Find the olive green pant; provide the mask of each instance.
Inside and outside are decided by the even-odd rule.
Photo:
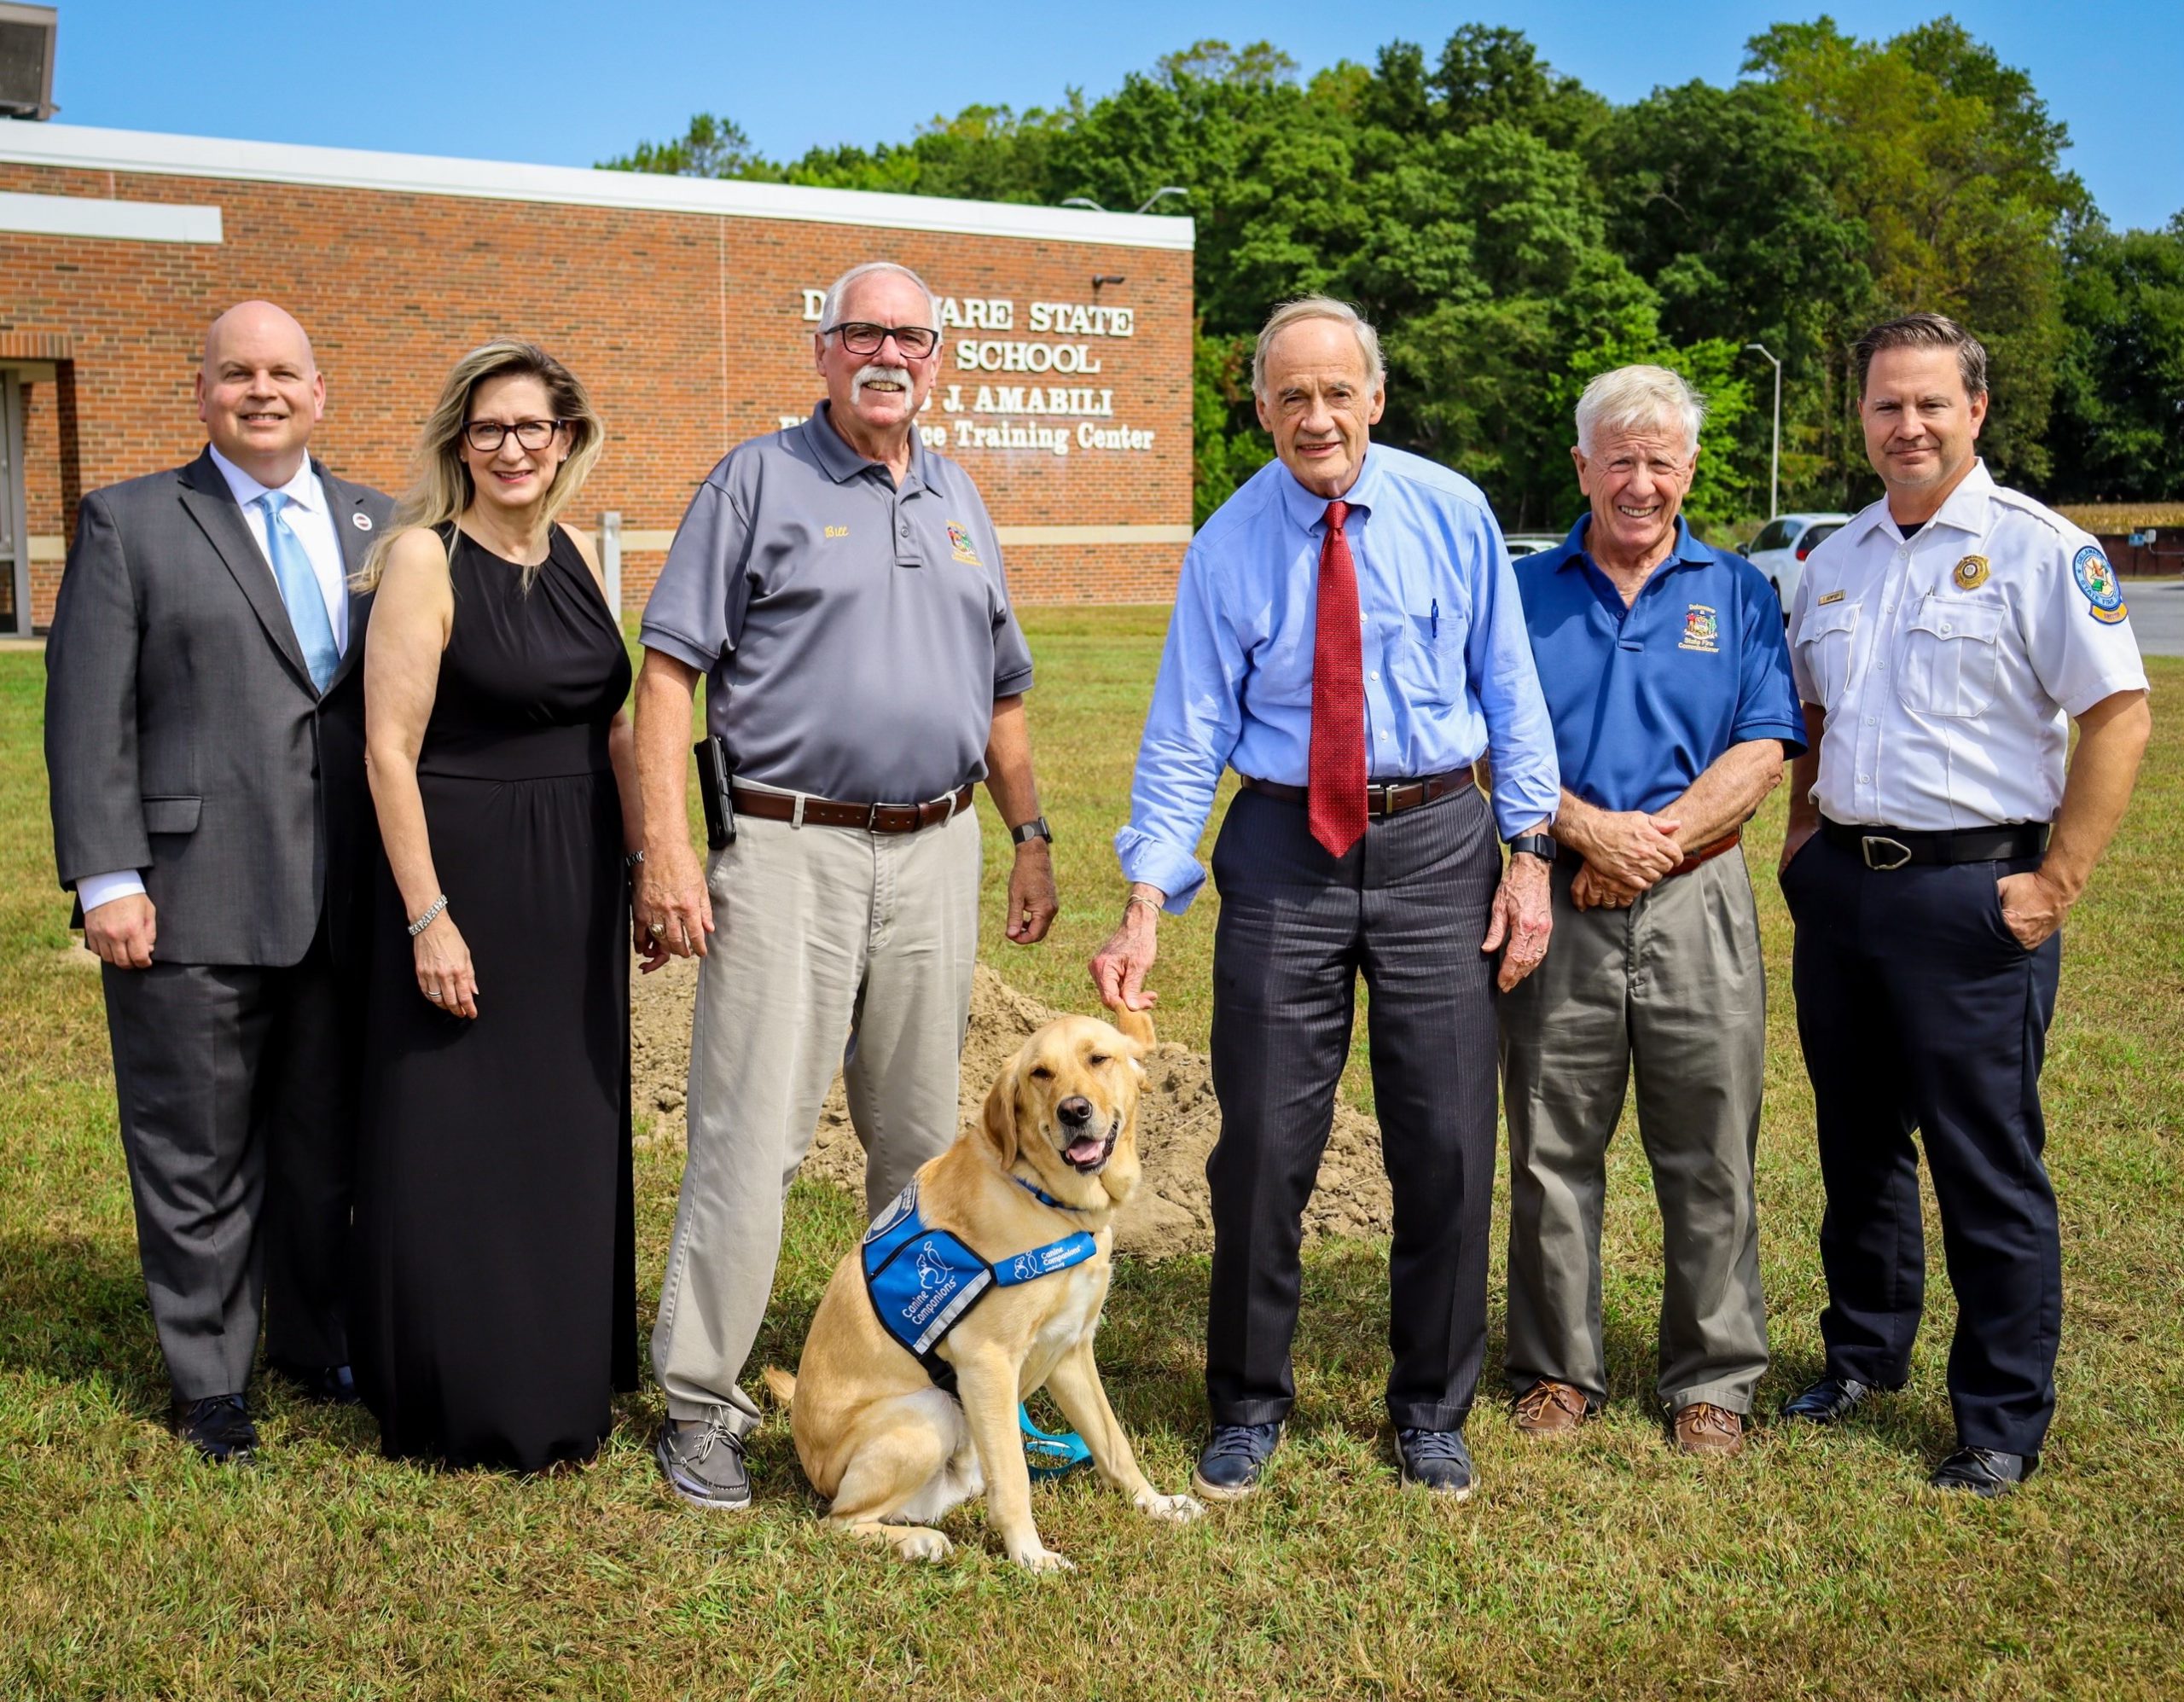
[[[1600,1250],[1607,1147],[1635,1081],[1637,1119],[1662,1219],[1664,1271],[1658,1333],[1658,1396],[1670,1412],[1701,1401],[1744,1414],[1767,1362],[1765,1312],[1758,1272],[1754,1165],[1763,1078],[1765,987],[1754,904],[1741,851],[1733,850],[1643,893],[1629,909],[1577,909],[1569,898],[1575,869],[1559,863],[1554,874],[1554,930],[1545,961],[1500,1004],[1512,1180],[1507,1375],[1518,1391],[1544,1378],[1573,1385],[1596,1407],[1606,1399]]]

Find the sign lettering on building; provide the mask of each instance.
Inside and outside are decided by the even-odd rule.
[[[1135,337],[1134,308],[1041,299],[1026,303],[1019,336],[1018,306],[1014,299],[944,297],[941,306],[943,376],[925,404],[919,434],[928,448],[955,451],[974,450],[1031,450],[1064,456],[1074,450],[1141,452],[1152,449],[1157,433],[1116,421],[1115,389],[1096,381],[1103,372],[1102,340]],[[803,322],[819,322],[826,293],[823,288],[801,289]],[[1066,378],[1067,382],[986,381],[987,374]],[[803,415],[783,415],[783,427],[800,424]]]

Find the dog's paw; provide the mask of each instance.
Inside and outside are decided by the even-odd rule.
[[[890,1535],[897,1556],[903,1560],[932,1563],[944,1560],[952,1553],[954,1543],[940,1531],[929,1529],[917,1529]]]
[[[1203,1504],[1190,1496],[1179,1494],[1172,1496],[1149,1493],[1139,1500],[1137,1505],[1141,1512],[1158,1521],[1179,1524],[1188,1523],[1202,1516],[1205,1510]]]
[[[1041,1547],[1010,1555],[1015,1563],[1035,1573],[1072,1571],[1076,1569],[1072,1562],[1059,1553]]]

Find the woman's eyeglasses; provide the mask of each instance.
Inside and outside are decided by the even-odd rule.
[[[471,449],[480,453],[497,452],[512,433],[520,448],[533,452],[544,450],[568,422],[557,420],[526,420],[509,424],[491,421],[472,421],[463,426],[463,439]]]

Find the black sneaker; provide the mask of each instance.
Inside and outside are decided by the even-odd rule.
[[[1873,1387],[1854,1380],[1831,1376],[1821,1378],[1784,1403],[1781,1411],[1786,1419],[1831,1426],[1847,1418],[1874,1391]]]
[[[253,1465],[258,1438],[247,1413],[244,1395],[237,1393],[174,1402],[171,1420],[173,1433],[193,1446],[202,1457],[213,1463],[243,1467]]]
[[[752,1504],[751,1485],[744,1458],[744,1437],[731,1426],[730,1409],[720,1408],[707,1418],[688,1420],[666,1419],[656,1441],[655,1455],[671,1490],[691,1505],[714,1510],[743,1510]]]
[[[1468,1496],[1473,1486],[1472,1462],[1461,1431],[1452,1429],[1403,1428],[1397,1432],[1403,1481],[1457,1500]]]
[[[1193,1485],[1200,1495],[1213,1500],[1237,1500],[1258,1490],[1265,1465],[1279,1442],[1282,1426],[1278,1421],[1256,1425],[1216,1425],[1194,1473]]]
[[[1984,1498],[1996,1498],[2010,1493],[2036,1468],[2038,1456],[2025,1456],[1995,1449],[1966,1446],[1957,1449],[1936,1468],[1928,1482],[1937,1490],[1967,1491]]]

